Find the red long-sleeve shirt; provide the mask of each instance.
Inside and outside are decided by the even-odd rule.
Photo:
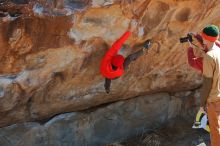
[[[194,68],[202,72],[203,70],[203,58],[201,57],[196,57],[193,51],[193,48],[191,47],[189,47],[187,51],[188,61],[189,65]]]
[[[122,75],[123,75],[124,71],[123,64],[120,68],[119,66],[116,70],[113,70],[111,62],[112,59],[117,53],[120,49],[123,44],[131,34],[132,33],[128,31],[124,33],[112,46],[107,52],[103,58],[101,62],[100,71],[103,76],[107,78],[112,79],[119,77]]]

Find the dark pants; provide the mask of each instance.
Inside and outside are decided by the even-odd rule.
[[[144,54],[144,53],[143,49],[141,49],[136,52],[132,54],[131,54],[125,58],[125,60],[123,66],[125,70],[127,70],[129,65],[132,61],[134,61],[138,58]],[[105,78],[105,82],[104,86],[107,94],[108,93],[110,92],[111,79]],[[117,79],[116,77],[115,79]]]

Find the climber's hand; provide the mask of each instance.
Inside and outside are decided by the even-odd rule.
[[[128,31],[129,30],[130,32],[134,32],[134,31],[137,27],[138,22],[136,21],[138,20],[132,19],[129,25]]]

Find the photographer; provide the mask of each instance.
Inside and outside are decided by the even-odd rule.
[[[201,53],[196,59],[198,64],[198,61],[200,66],[201,67],[197,66],[202,72],[203,78],[203,85],[201,91],[201,102],[200,109],[206,112],[206,108],[207,110],[210,128],[211,140],[211,146],[219,146],[220,142],[220,52],[219,43],[217,40],[219,37],[219,30],[217,26],[213,25],[208,25],[203,29],[201,33],[201,38],[203,39],[199,40],[196,36],[198,35],[191,34],[187,36],[191,36],[191,40],[187,39],[190,43],[190,47],[192,47],[192,49],[188,49],[188,60],[190,56],[191,58],[193,54],[189,55],[191,51],[193,51]],[[201,59],[197,60],[197,58],[199,57]]]
[[[200,34],[188,33],[187,37],[181,38],[180,37],[180,42],[183,43],[188,42],[190,45],[187,50],[187,56],[189,65],[195,69],[201,72],[202,74],[203,70],[203,55],[205,52],[206,54],[208,50],[207,46],[204,45],[202,36]],[[215,42],[215,43],[220,49],[220,43],[217,39]]]

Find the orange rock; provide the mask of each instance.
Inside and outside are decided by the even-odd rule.
[[[64,3],[62,0],[51,3],[41,0],[37,2],[32,0],[27,4],[17,5],[9,1],[4,2],[0,7],[1,11],[8,12],[11,17],[16,16],[17,13],[21,14],[13,20],[0,22],[0,82],[7,80],[4,85],[0,84],[0,88],[7,94],[0,98],[0,127],[22,121],[29,121],[47,118],[60,113],[85,109],[109,102],[135,97],[140,95],[164,91],[165,92],[174,92],[190,90],[201,86],[201,79],[200,75],[187,65],[186,50],[187,44],[179,44],[179,38],[186,35],[189,32],[198,32],[207,24],[211,23],[219,25],[219,3],[209,0],[205,1],[204,3],[192,0],[185,1],[171,0],[158,0],[112,1],[108,4],[95,1],[91,3],[87,0]],[[135,48],[147,39],[153,38],[155,42],[159,43],[159,52],[155,46],[149,50],[149,53],[143,56],[131,64],[129,69],[123,77],[113,81],[112,86],[112,93],[106,96],[103,85],[104,80],[101,76],[99,70],[100,61],[106,51],[112,44],[128,27],[131,18],[136,18],[139,23],[137,29],[125,44],[132,48],[127,48],[121,52],[125,57],[139,48]],[[40,13],[36,13],[33,9],[37,4],[42,8]],[[6,113],[2,104],[8,105],[5,102],[9,103]],[[12,83],[18,84],[12,87]]]

